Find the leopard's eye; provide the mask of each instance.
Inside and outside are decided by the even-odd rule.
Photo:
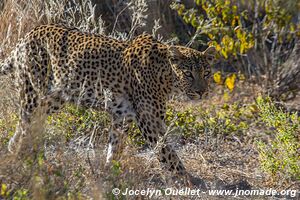
[[[206,77],[210,75],[210,71],[204,71],[204,75],[203,73],[204,77]]]
[[[182,72],[184,73],[184,75],[188,77],[191,77],[192,79],[193,76],[191,72],[187,70],[186,70]]]

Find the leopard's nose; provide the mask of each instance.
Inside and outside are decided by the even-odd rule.
[[[195,90],[195,93],[199,94],[197,95],[201,95],[206,91],[201,90]]]

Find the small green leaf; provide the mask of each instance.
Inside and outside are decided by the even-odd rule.
[[[7,196],[7,185],[6,184],[2,184],[1,187],[1,195],[2,197]]]

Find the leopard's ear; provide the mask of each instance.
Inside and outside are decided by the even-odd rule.
[[[204,51],[202,53],[205,57],[209,64],[212,65],[217,63],[217,55],[218,53],[216,49],[214,48],[216,47],[209,47]]]
[[[173,45],[168,48],[169,56],[171,59],[172,60],[177,60],[184,57],[182,53],[179,51],[178,47],[177,47]]]

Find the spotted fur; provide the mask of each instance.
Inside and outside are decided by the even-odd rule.
[[[87,33],[57,25],[45,25],[34,28],[17,46],[11,56],[2,63],[0,74],[15,73],[16,81],[20,96],[20,121],[17,130],[9,144],[9,150],[13,151],[21,137],[25,135],[32,120],[33,113],[41,106],[49,114],[59,111],[66,102],[96,109],[105,109],[112,115],[112,124],[110,129],[109,144],[107,158],[107,163],[116,158],[121,147],[125,124],[135,121],[149,145],[154,148],[161,136],[165,134],[166,129],[164,121],[166,109],[166,103],[170,95],[174,92],[185,92],[190,99],[199,99],[207,90],[211,71],[210,64],[213,60],[215,52],[213,48],[208,48],[205,52],[200,52],[187,47],[167,45],[159,42],[147,34],[141,35],[130,41],[120,41],[106,36]],[[163,166],[168,170],[181,174],[185,174],[185,168],[172,147],[164,144],[160,149],[158,157]]]

